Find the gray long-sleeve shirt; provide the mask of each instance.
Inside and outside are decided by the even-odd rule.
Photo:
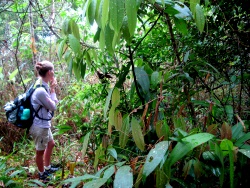
[[[56,109],[56,105],[58,101],[55,93],[50,93],[49,87],[47,83],[43,81],[42,82],[42,83],[45,87],[40,87],[36,89],[32,95],[31,99],[31,103],[36,111],[38,110],[41,105],[42,107],[38,113],[39,117],[46,119],[51,119],[52,117],[50,112],[48,111],[55,111]],[[39,118],[35,116],[33,123],[34,126],[38,126],[42,128],[50,128],[51,126],[51,121],[39,119]]]

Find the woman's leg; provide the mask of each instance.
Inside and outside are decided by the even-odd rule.
[[[39,172],[44,172],[44,163],[43,159],[44,153],[45,150],[36,150],[36,162]]]
[[[55,144],[54,140],[50,140],[52,141],[49,141],[45,151],[44,158],[44,164],[45,166],[49,166],[50,164],[52,152],[53,148]]]

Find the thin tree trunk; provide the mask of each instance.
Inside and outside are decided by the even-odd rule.
[[[30,5],[29,8],[29,13],[30,29],[31,42],[32,58],[32,64],[35,65],[37,61],[37,56],[36,54],[37,52],[35,44],[35,37],[34,26],[33,19],[32,10],[32,6]],[[32,4],[32,0],[30,0],[30,4],[31,4]]]

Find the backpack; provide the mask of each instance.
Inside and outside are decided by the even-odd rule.
[[[34,109],[32,104],[31,103],[31,97],[33,93],[35,90],[36,89],[40,87],[44,87],[46,91],[47,91],[44,85],[40,84],[33,84],[28,90],[28,91],[20,95],[12,101],[11,101],[4,105],[4,109],[6,113],[6,115],[8,122],[9,122],[20,128],[24,128],[23,129],[27,128],[29,129],[33,123],[34,118],[37,117],[40,119],[49,121],[52,119],[46,119],[39,117],[38,113],[39,111],[43,106],[40,106],[37,111]],[[53,114],[52,112],[52,116],[53,118]]]

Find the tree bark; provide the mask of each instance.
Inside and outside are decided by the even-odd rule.
[[[30,0],[29,2],[30,4],[29,9],[29,13],[30,29],[31,42],[32,58],[32,64],[35,65],[37,61],[37,57],[36,54],[37,52],[35,44],[35,38],[34,25],[33,21],[32,8],[32,0]]]

